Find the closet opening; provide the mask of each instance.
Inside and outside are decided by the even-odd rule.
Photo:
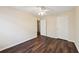
[[[40,34],[40,20],[37,20],[37,36],[41,35]]]

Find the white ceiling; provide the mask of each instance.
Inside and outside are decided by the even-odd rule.
[[[48,10],[46,14],[46,15],[55,14],[62,13],[63,12],[72,10],[74,7],[72,6],[43,6]],[[38,14],[39,10],[38,6],[17,6],[12,8],[16,8],[16,9],[29,12],[36,16],[40,16]]]

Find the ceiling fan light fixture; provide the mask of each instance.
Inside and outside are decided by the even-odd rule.
[[[37,14],[42,16],[46,14],[46,12],[40,12]]]
[[[39,10],[38,15],[42,16],[47,14],[45,13],[48,11],[45,7],[41,6],[43,7],[39,7]]]

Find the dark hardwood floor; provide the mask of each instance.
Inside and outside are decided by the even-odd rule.
[[[77,53],[78,52],[76,47],[74,43],[72,42],[67,41],[62,39],[57,38],[53,38],[42,36],[38,36],[38,37],[31,40],[25,42],[21,44],[15,46],[2,51],[0,51],[0,53]]]

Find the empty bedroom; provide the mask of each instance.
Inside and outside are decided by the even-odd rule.
[[[78,37],[79,33],[79,7],[73,6],[0,6],[0,53],[78,53],[79,51],[79,35]]]

